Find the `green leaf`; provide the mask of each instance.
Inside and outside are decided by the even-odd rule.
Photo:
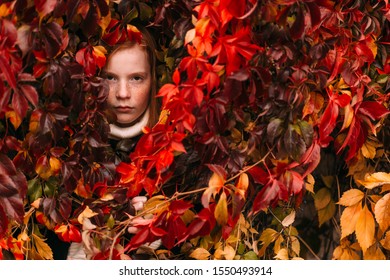
[[[43,192],[42,190],[42,186],[38,178],[34,178],[34,179],[28,181],[28,191],[27,193],[29,197],[29,201],[32,202],[41,197]]]
[[[254,251],[250,251],[246,253],[243,257],[244,260],[257,260],[259,259],[257,255]]]

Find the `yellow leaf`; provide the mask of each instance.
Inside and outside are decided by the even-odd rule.
[[[38,236],[34,234],[32,234],[32,239],[34,243],[36,251],[37,251],[38,255],[47,260],[52,260],[53,258],[53,253],[50,247],[47,243],[45,243],[43,239],[42,239]]]
[[[390,193],[388,193],[379,200],[375,205],[374,214],[375,212],[375,218],[379,225],[382,231],[386,231],[390,225]]]
[[[335,203],[331,200],[329,204],[325,207],[319,210],[318,211],[319,226],[320,226],[324,223],[329,220],[334,216],[336,209]]]
[[[297,237],[293,236],[291,236],[291,247],[292,251],[297,255],[295,256],[299,256],[300,252],[300,243]]]
[[[369,247],[363,255],[363,259],[366,260],[386,260],[386,258],[384,254],[377,244],[373,244],[370,248]]]
[[[362,210],[357,221],[355,230],[357,239],[362,249],[363,253],[374,243],[375,239],[374,237],[375,233],[375,222],[372,214],[367,207],[367,205],[365,205]]]
[[[360,202],[354,205],[346,208],[345,208],[342,214],[340,219],[341,231],[341,239],[351,234],[355,231],[357,221],[359,217],[362,210],[362,206]]]
[[[284,241],[284,239],[282,235],[278,235],[280,236],[275,240],[274,248],[274,252],[276,255],[278,251],[279,252],[282,247],[281,247]]]
[[[216,220],[218,223],[218,224],[222,226],[226,224],[228,220],[228,211],[227,206],[226,195],[223,191],[218,202],[214,211],[214,215]]]
[[[143,210],[148,210],[149,213],[160,213],[168,209],[169,205],[169,201],[168,201],[166,196],[160,195],[155,195],[157,196],[153,196],[145,202]]]
[[[262,233],[259,239],[262,245],[261,249],[259,250],[258,254],[260,257],[264,255],[266,250],[269,245],[277,239],[280,234],[275,230],[270,228],[266,228]],[[276,255],[276,250],[275,253]]]
[[[188,30],[185,36],[185,45],[186,45],[194,40],[196,33],[196,32],[195,28]]]
[[[380,241],[380,242],[384,249],[385,248],[386,250],[390,250],[390,231],[388,231],[385,236],[385,238]]]
[[[202,248],[196,248],[190,255],[190,257],[199,260],[208,260],[210,256],[210,254],[206,249]]]
[[[390,173],[380,172],[376,172],[378,173],[368,174],[366,175],[364,179],[365,180],[358,180],[358,182],[368,189],[373,189],[373,188],[387,184],[390,184]]]
[[[236,254],[236,253],[235,249],[231,246],[230,245],[226,245],[223,251],[223,255],[226,260],[233,260]]]
[[[82,224],[83,224],[85,218],[87,219],[92,217],[98,215],[98,213],[94,212],[87,206],[86,207],[82,213],[80,215],[79,213],[78,219],[77,217],[79,223]]]
[[[376,154],[377,148],[381,146],[381,144],[375,139],[367,139],[366,141],[361,148],[362,155],[366,158],[373,159],[375,158]]]
[[[288,254],[288,252],[286,248],[282,248],[276,255],[274,258],[276,259],[283,260],[287,260],[289,259]]]
[[[293,209],[292,212],[283,219],[282,224],[285,227],[287,227],[294,223],[295,219],[296,213]]]
[[[305,186],[306,190],[313,194],[314,194],[314,187],[315,181],[314,177],[310,174],[308,174],[306,179]]]
[[[361,191],[357,189],[350,189],[352,190],[345,191],[339,201],[338,204],[345,206],[352,206],[358,203],[363,199],[364,195],[365,194]]]
[[[263,243],[261,244],[269,244],[275,241],[275,240],[279,235],[279,233],[275,230],[270,228],[266,228],[262,233],[259,240]]]
[[[354,118],[355,117],[354,110],[350,104],[348,104],[344,109],[344,120],[343,125],[341,129],[342,130],[343,130],[349,127],[352,122],[352,121]]]

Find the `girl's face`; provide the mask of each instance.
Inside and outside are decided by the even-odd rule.
[[[105,69],[105,74],[109,85],[108,104],[113,110],[117,117],[117,123],[123,126],[127,126],[138,120],[148,107],[151,89],[152,76],[147,53],[140,45],[134,43],[134,46],[124,48],[118,50],[112,54],[107,63]]]

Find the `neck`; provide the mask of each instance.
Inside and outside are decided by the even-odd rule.
[[[119,126],[115,124],[110,124],[110,130],[109,137],[113,139],[123,139],[132,138],[142,133],[142,129],[147,125],[149,118],[149,113],[150,115],[149,108],[148,108],[141,117],[136,123],[131,125],[132,126],[125,127]]]

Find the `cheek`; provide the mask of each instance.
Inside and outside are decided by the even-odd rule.
[[[107,104],[110,106],[114,105],[115,103],[116,98],[115,95],[114,91],[110,88],[108,93],[107,100]]]

